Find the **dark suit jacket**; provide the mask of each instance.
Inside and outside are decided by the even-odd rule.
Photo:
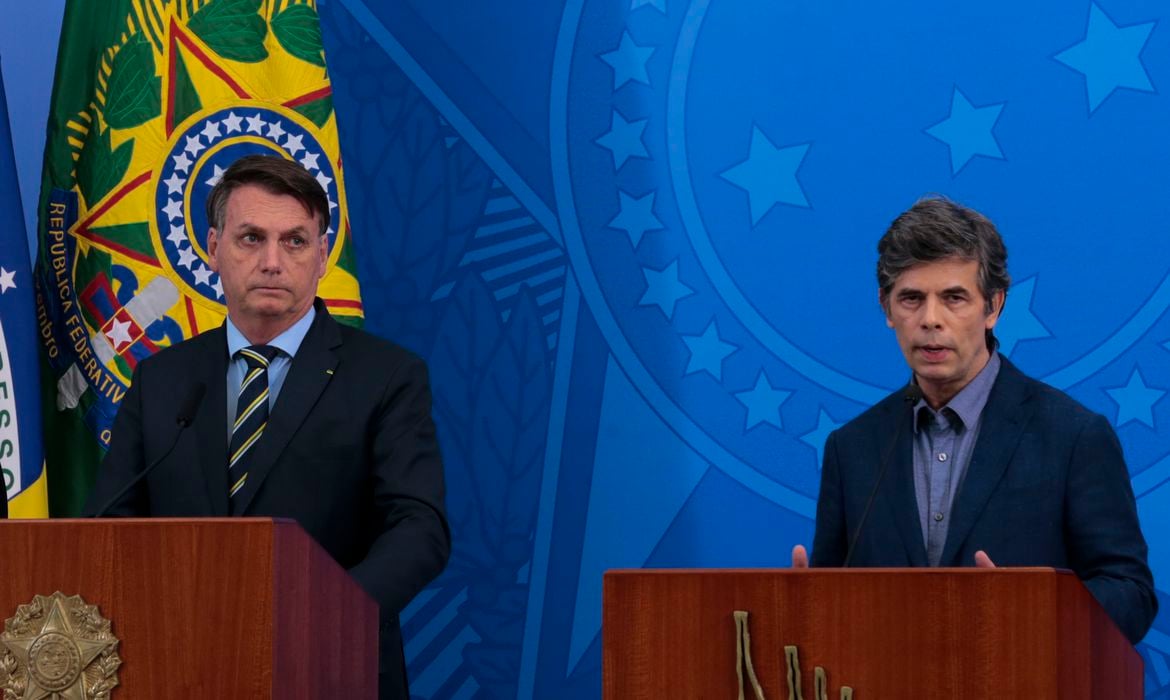
[[[336,322],[318,299],[315,318],[291,364],[261,441],[257,445],[242,496],[240,515],[292,517],[333,556],[379,604],[381,612],[381,697],[406,698],[406,681],[398,612],[444,568],[451,546],[445,513],[442,467],[430,410],[431,403],[426,368],[421,360],[398,346]],[[171,347],[140,363],[115,419],[111,443],[85,510],[91,513],[164,453],[176,437],[178,403],[201,381],[207,390],[190,427],[180,436],[173,452],[134,490],[109,511],[112,516],[228,516],[226,380],[228,358],[225,326]]]
[[[1135,501],[1121,447],[1109,423],[1060,391],[1029,378],[1001,356],[1002,365],[983,413],[982,425],[965,479],[958,491],[940,565],[971,566],[975,551],[983,549],[998,566],[1050,566],[1074,570],[1122,631],[1135,644],[1144,636],[1158,611],[1145,542],[1138,523]],[[874,567],[928,566],[913,481],[911,411],[900,390],[830,435],[826,443],[811,565],[840,567],[877,476],[880,462],[898,432],[887,472],[856,545],[851,565]]]

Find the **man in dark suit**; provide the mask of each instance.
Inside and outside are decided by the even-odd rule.
[[[1048,566],[1073,569],[1121,630],[1135,644],[1145,635],[1158,609],[1122,447],[1108,422],[1060,391],[1024,375],[996,351],[995,327],[1010,285],[1003,242],[992,223],[976,212],[939,197],[920,201],[894,221],[879,243],[879,299],[913,375],[911,387],[896,392],[830,435],[826,442],[811,564],[815,566]],[[793,550],[793,566],[808,566],[807,552],[799,545]]]
[[[328,199],[318,183],[297,163],[270,156],[247,156],[231,166],[207,198],[209,266],[220,275],[229,315],[224,325],[162,351],[139,364],[115,420],[111,444],[86,507],[91,514],[156,460],[164,460],[139,484],[109,508],[107,514],[130,516],[276,516],[293,518],[329,552],[381,606],[380,698],[408,698],[398,613],[444,567],[451,547],[445,512],[442,467],[431,415],[427,374],[424,362],[400,347],[336,322],[315,294],[328,260]],[[175,416],[187,409],[192,427],[180,433]]]

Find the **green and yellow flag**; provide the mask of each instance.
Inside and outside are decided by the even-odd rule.
[[[317,178],[327,192],[332,214],[330,266],[318,292],[340,320],[360,323],[362,310],[352,254],[338,137],[315,2],[309,0],[67,0],[59,50],[40,198],[37,313],[45,367],[44,404],[50,511],[60,517],[78,513],[108,444],[113,419],[137,363],[154,352],[221,324],[225,311],[220,281],[207,264],[205,198],[228,164],[248,153],[271,153],[299,162]]]

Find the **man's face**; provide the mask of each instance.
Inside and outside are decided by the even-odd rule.
[[[897,340],[927,399],[936,408],[944,404],[976,376],[989,359],[984,330],[994,328],[1003,305],[1004,292],[996,292],[990,313],[977,283],[978,262],[949,258],[912,267],[898,277],[886,300],[887,325],[895,330]]]
[[[229,314],[236,325],[253,343],[267,342],[301,318],[313,303],[319,281],[325,274],[328,255],[327,239],[320,234],[320,221],[292,196],[273,194],[255,185],[244,185],[232,192],[227,202],[222,231],[210,230],[208,239],[209,265],[220,277]]]

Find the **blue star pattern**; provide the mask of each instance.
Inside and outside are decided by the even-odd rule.
[[[1033,276],[1012,286],[1007,297],[1010,301],[1005,306],[994,330],[996,337],[1000,343],[1000,352],[1010,357],[1018,343],[1025,340],[1046,338],[1051,337],[1051,333],[1036,316],[1033,307],[1033,298],[1037,277]]]
[[[816,452],[816,467],[819,471],[822,467],[824,446],[830,433],[844,424],[833,419],[831,415],[822,407],[819,411],[816,428],[800,437],[801,441],[813,448]]]
[[[613,159],[613,166],[615,171],[619,171],[629,158],[633,157],[648,158],[648,153],[642,140],[647,120],[628,121],[615,109],[612,114],[611,129],[597,139],[596,143],[611,151]]]
[[[1133,421],[1138,421],[1156,429],[1153,414],[1153,407],[1167,392],[1149,386],[1145,383],[1139,368],[1135,367],[1126,386],[1105,389],[1108,394],[1118,406],[1118,411],[1115,424],[1119,428]]]
[[[970,160],[978,155],[1003,159],[1003,154],[995,137],[992,132],[1003,108],[1005,103],[993,104],[981,107],[975,107],[956,86],[953,90],[950,116],[926,129],[927,134],[946,144],[950,151],[952,175],[957,175]]]
[[[628,32],[624,32],[618,49],[600,55],[599,57],[613,68],[614,76],[613,88],[615,91],[627,83],[632,81],[647,85],[651,85],[647,72],[646,62],[654,52],[654,47],[643,47],[636,44]]]
[[[751,390],[735,393],[735,397],[743,404],[747,411],[744,428],[745,432],[762,423],[767,422],[782,430],[783,426],[780,410],[781,405],[790,397],[792,392],[776,389],[767,377],[765,372],[761,370],[757,378],[755,386]]]
[[[687,376],[704,370],[717,380],[721,382],[723,361],[730,355],[738,349],[735,345],[725,342],[720,337],[714,318],[701,335],[693,336],[682,336],[691,353],[685,373]]]
[[[1083,74],[1086,86],[1088,108],[1091,115],[1118,87],[1148,92],[1154,91],[1147,71],[1140,58],[1156,22],[1149,22],[1121,27],[1114,23],[1096,3],[1090,5],[1088,24],[1084,39],[1056,55],[1056,60]]]
[[[680,299],[693,295],[694,291],[680,281],[678,270],[678,260],[676,259],[662,270],[657,270],[644,266],[643,271],[647,285],[646,291],[641,298],[639,304],[647,306],[656,305],[661,309],[668,321],[673,319],[676,304]]]
[[[609,223],[610,228],[624,230],[629,237],[631,246],[636,249],[639,245],[645,233],[652,231],[660,231],[663,227],[661,223],[655,216],[653,212],[655,195],[653,191],[640,198],[633,197],[624,192],[619,192],[620,212]]]
[[[747,158],[722,173],[722,177],[748,193],[751,219],[753,227],[778,203],[808,207],[808,201],[797,177],[797,173],[811,144],[802,144],[780,148],[757,126],[753,126],[751,141]]]
[[[579,699],[595,696],[601,673],[599,579],[606,566],[763,566],[759,538],[809,537],[827,435],[905,380],[906,366],[871,302],[873,245],[889,220],[923,193],[938,192],[984,211],[1005,233],[1016,283],[995,332],[1015,364],[1119,422],[1144,521],[1165,530],[1170,468],[1159,403],[1168,375],[1148,351],[1170,338],[1170,289],[1155,208],[1120,204],[1162,201],[1164,157],[1154,98],[1125,90],[1096,121],[1085,118],[1093,66],[1070,69],[1080,44],[1103,44],[1096,29],[1162,21],[1149,6],[1073,4],[1036,0],[1023,15],[1008,0],[992,0],[980,13],[930,12],[896,3],[845,13],[821,3],[804,4],[797,23],[786,4],[754,4],[748,13],[716,2],[571,2],[547,24],[522,4],[500,6],[515,30],[485,47],[444,26],[432,48],[426,20],[402,21],[376,4],[347,0],[332,7],[380,15],[412,80],[448,118],[440,134],[455,157],[432,185],[450,198],[467,189],[467,175],[490,168],[494,191],[478,213],[478,191],[453,210],[448,234],[400,236],[383,224],[380,238],[410,248],[411,269],[492,250],[500,263],[459,280],[444,275],[445,293],[434,295],[425,276],[373,278],[367,294],[371,316],[387,318],[387,290],[419,292],[393,309],[418,314],[418,347],[445,347],[424,329],[441,327],[468,355],[451,354],[446,375],[475,395],[484,380],[476,368],[505,344],[489,317],[504,319],[523,287],[513,265],[529,266],[533,300],[564,299],[563,312],[541,313],[556,374],[540,482],[539,514],[514,556],[532,552],[518,577],[477,576],[499,583],[491,603],[481,587],[423,601],[406,632],[413,685],[420,697],[445,700],[482,694]],[[533,472],[501,472],[497,478],[453,484],[452,494],[492,507]],[[1158,698],[1170,684],[1170,673],[1152,650],[1170,650],[1170,635],[1153,630],[1138,650],[1147,660],[1146,688]],[[1151,29],[1125,54],[1152,84],[1170,64]],[[401,121],[395,90],[383,90],[353,124]],[[572,271],[561,275],[543,251],[520,247],[539,227],[550,232]],[[502,58],[521,46],[552,78],[534,86]],[[393,174],[395,183],[436,180],[420,147]],[[377,137],[351,128],[360,147],[352,167],[375,182],[384,171],[361,151]],[[443,55],[476,67],[483,84],[455,79]],[[338,91],[338,119],[351,88],[385,72],[365,69]],[[502,104],[536,142],[529,145],[496,117]],[[477,546],[475,526],[463,555],[494,562],[494,545]],[[1151,544],[1156,575],[1170,564],[1170,548]],[[865,33],[866,44],[842,46],[842,29]],[[758,522],[767,535],[737,538],[736,531]],[[470,247],[457,240],[459,230],[476,231]],[[532,424],[529,445],[535,448],[543,425]],[[208,157],[195,143],[187,161]],[[1095,92],[1098,106],[1117,88]],[[907,81],[906,66],[924,67]]]

